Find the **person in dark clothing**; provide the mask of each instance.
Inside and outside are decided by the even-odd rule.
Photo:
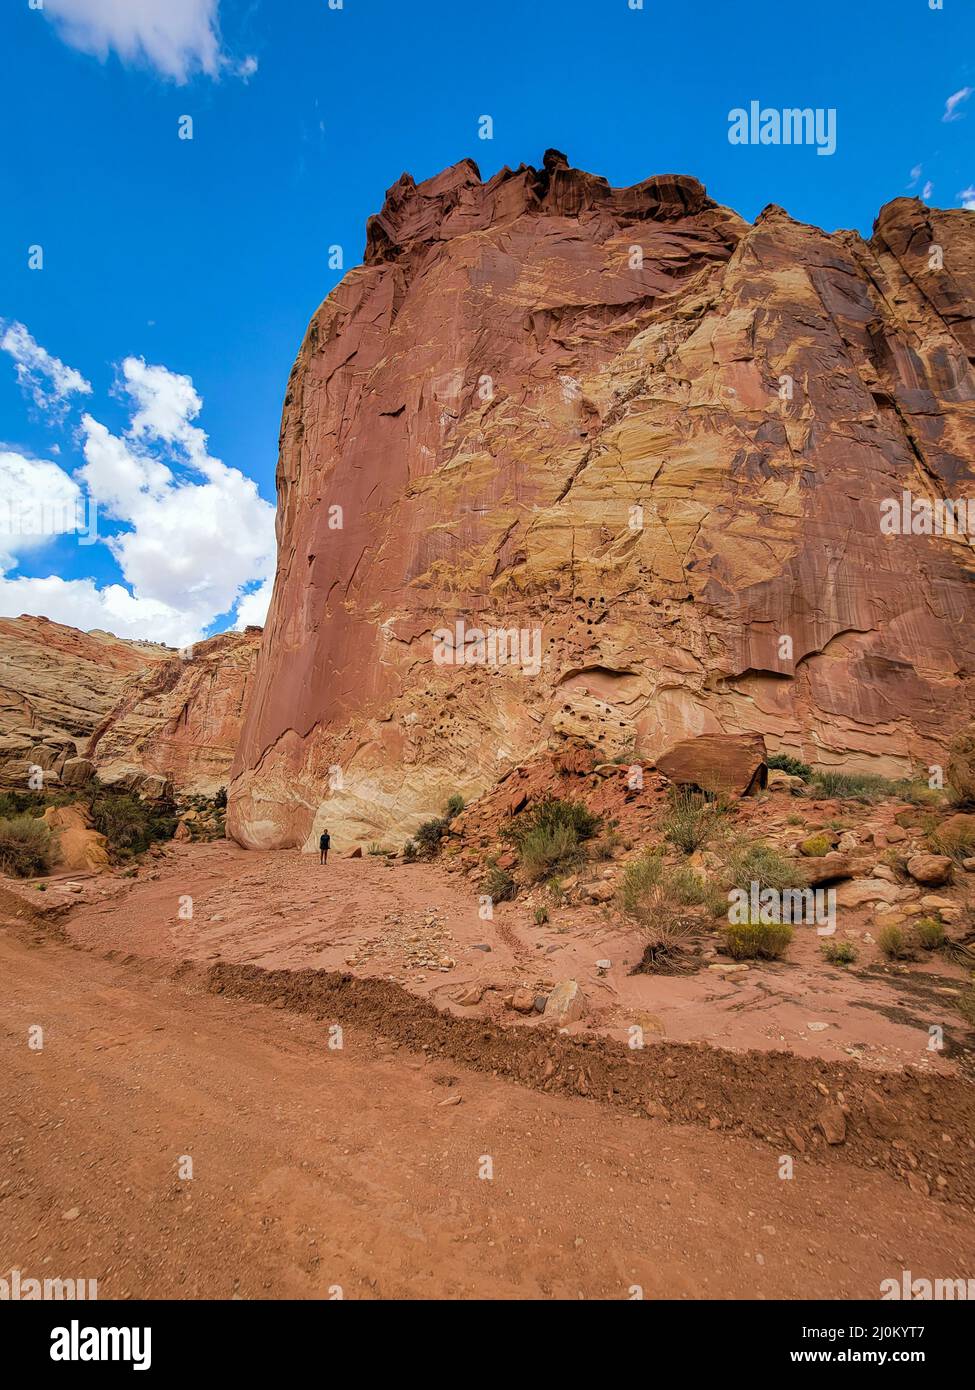
[[[330,836],[326,828],[322,833],[320,837],[320,864],[326,864],[328,853],[330,846]]]

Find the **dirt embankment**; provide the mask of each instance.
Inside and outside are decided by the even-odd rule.
[[[856,1067],[771,1052],[735,1054],[700,1045],[655,1044],[635,1050],[598,1037],[571,1038],[449,1016],[392,982],[314,970],[286,971],[219,963],[204,972],[207,990],[308,1014],[321,1020],[365,1027],[409,1048],[547,1092],[583,1096],[604,1104],[641,1110],[653,1116],[765,1140],[791,1156],[885,1170],[905,1179],[915,1191],[975,1206],[975,1088],[960,1078],[916,1074],[910,1067],[896,1074],[866,1073]],[[186,965],[182,977],[192,977],[201,967]]]

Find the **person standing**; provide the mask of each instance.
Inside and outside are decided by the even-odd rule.
[[[327,858],[330,845],[330,836],[326,828],[320,836],[320,864],[327,864]]]

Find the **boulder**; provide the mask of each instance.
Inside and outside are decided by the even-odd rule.
[[[556,985],[546,1001],[543,1017],[555,1023],[560,1027],[567,1026],[583,1017],[586,1009],[585,997],[578,983],[574,980],[565,980]]]
[[[880,901],[891,903],[898,900],[898,888],[894,884],[878,879],[864,879],[844,883],[837,889],[836,902],[839,907],[856,907]]]
[[[925,886],[936,887],[944,885],[951,879],[953,870],[953,861],[947,856],[928,853],[920,853],[907,860],[907,872],[917,882]]]
[[[704,735],[681,741],[657,760],[657,770],[678,786],[694,788],[711,793],[739,797],[754,794],[767,786],[768,778],[764,737],[754,734]]]
[[[66,760],[61,770],[61,780],[64,786],[69,788],[84,786],[95,776],[96,769],[93,763],[86,758],[74,757]]]
[[[48,807],[43,814],[43,818],[58,840],[59,849],[57,868],[72,871],[99,871],[109,866],[109,858],[105,836],[91,828],[91,820],[87,807],[82,804],[59,807]]]

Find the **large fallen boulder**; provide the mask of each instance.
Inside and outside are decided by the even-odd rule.
[[[738,797],[752,795],[766,787],[768,779],[767,752],[764,737],[755,734],[717,735],[711,734],[683,740],[657,760],[657,770],[678,786],[695,788],[706,792]]]
[[[79,804],[58,807],[47,807],[42,818],[58,839],[59,849],[57,868],[73,871],[97,871],[108,867],[109,863],[106,838],[91,827],[91,820],[87,807]]]

